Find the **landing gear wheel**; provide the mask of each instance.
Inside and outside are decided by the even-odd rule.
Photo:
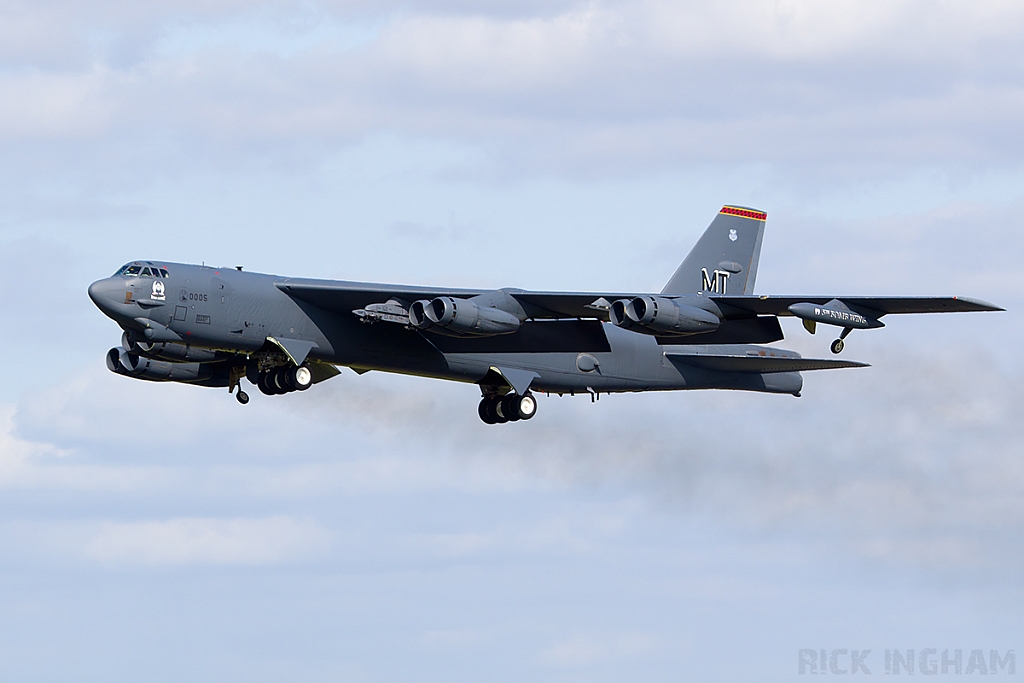
[[[844,348],[845,344],[843,339],[837,339],[832,342],[830,349],[833,354],[838,354],[842,352]]]
[[[521,417],[518,409],[519,397],[516,393],[510,393],[502,398],[500,403],[501,411],[507,418],[510,422],[519,421]]]
[[[492,398],[486,396],[482,398],[478,407],[478,414],[481,420],[486,424],[496,424],[496,416],[493,412],[492,407]]]
[[[258,376],[257,385],[258,389],[265,395],[274,395],[277,393],[275,388],[272,387],[269,382],[269,373],[265,372],[260,372]]]
[[[270,372],[268,383],[275,391],[276,394],[283,394],[288,393],[291,389],[286,382],[286,378],[287,368],[281,367]]]
[[[524,420],[528,420],[535,416],[537,411],[537,405],[536,400],[532,394],[528,393],[518,398],[517,405],[516,407],[519,417]]]
[[[312,373],[308,367],[304,366],[290,368],[286,373],[285,379],[288,386],[295,390],[304,391],[310,388],[313,382],[313,378]]]
[[[504,411],[504,397],[500,396],[495,396],[490,399],[489,404],[489,414],[493,415],[494,423],[499,424],[507,423],[510,419]]]
[[[239,389],[236,395],[236,399],[240,404],[245,405],[249,402],[249,397],[247,393]]]

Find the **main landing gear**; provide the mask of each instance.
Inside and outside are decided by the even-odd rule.
[[[499,424],[514,421],[531,419],[537,412],[537,401],[530,391],[521,396],[513,392],[505,395],[496,395],[484,396],[479,404],[478,411],[481,420],[487,424]]]
[[[841,332],[840,337],[832,342],[830,349],[833,354],[838,354],[842,352],[845,345],[844,340],[853,329],[847,327]]]
[[[259,371],[257,385],[260,391],[266,395],[278,395],[298,391],[304,391],[312,386],[313,380],[312,373],[308,367],[302,366],[287,365],[278,367],[265,371]],[[241,403],[248,402],[238,398]]]

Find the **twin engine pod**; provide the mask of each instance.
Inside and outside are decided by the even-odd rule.
[[[207,386],[228,386],[227,373],[218,373],[219,368],[214,368],[208,365],[199,363],[178,363],[149,358],[112,347],[108,352],[105,365],[114,373],[150,381],[167,381],[203,384]]]
[[[122,347],[128,353],[156,359],[177,362],[207,363],[219,360],[218,354],[213,350],[195,347],[188,344],[173,342],[151,342],[142,338],[136,333],[130,333],[126,331],[122,336]]]
[[[491,336],[515,333],[522,323],[517,316],[497,308],[485,306],[480,306],[471,300],[444,296],[429,300],[417,300],[409,307],[409,320],[412,327],[419,330],[427,330],[451,336]]]
[[[632,299],[620,299],[612,303],[609,313],[611,322],[621,328],[652,335],[685,335],[711,332],[717,329],[722,321],[713,313],[698,307],[678,304],[675,300],[657,296],[639,296]]]

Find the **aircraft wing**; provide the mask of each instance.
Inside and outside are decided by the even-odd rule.
[[[721,296],[710,294],[709,298],[721,307],[727,318],[739,318],[757,315],[790,316],[789,306],[801,303],[824,305],[833,300],[838,300],[851,307],[881,316],[889,314],[944,312],[1000,311],[1004,309],[980,300],[958,297],[801,296],[771,296],[767,295]],[[333,312],[347,313],[372,303],[382,303],[393,297],[406,302],[443,296],[469,298],[494,290],[478,290],[338,281],[297,279],[289,278],[275,282],[278,288],[293,297]],[[608,320],[608,308],[613,300],[636,297],[639,293],[587,292],[538,292],[513,289],[504,289],[518,301],[530,317],[540,319],[586,318]]]
[[[477,290],[352,282],[296,279],[289,278],[276,281],[276,286],[289,295],[329,311],[347,313],[372,303],[382,303],[391,297],[409,303],[421,299],[432,299],[439,296],[469,298],[494,290]],[[531,318],[587,318],[608,319],[607,306],[616,299],[635,297],[637,293],[530,292],[513,289],[505,289],[508,293],[519,301]]]
[[[831,301],[838,300],[857,309],[867,309],[880,315],[915,313],[999,311],[1006,310],[989,303],[975,299],[954,296],[950,297],[812,296],[771,296],[767,295],[721,296],[710,294],[709,298],[721,306],[725,304],[726,317],[745,317],[751,315],[792,316],[789,306],[799,303],[826,304]],[[592,293],[511,291],[512,295],[535,317],[571,317],[608,319],[607,309],[602,307],[615,300],[635,297],[639,293]],[[730,309],[737,309],[732,316],[728,314]]]
[[[955,312],[1001,311],[1006,310],[986,302],[964,297],[891,297],[869,296],[771,296],[767,295],[731,296],[719,296],[711,294],[709,298],[721,307],[728,318],[733,309],[746,314],[792,316],[789,307],[795,304],[806,303],[821,305],[837,300],[855,309],[873,312],[879,317],[888,314]]]
[[[725,354],[717,355],[701,354],[667,353],[666,357],[671,361],[709,370],[736,372],[772,373],[810,371],[812,370],[869,367],[867,363],[834,359],[807,359],[799,357],[781,357],[777,356]]]

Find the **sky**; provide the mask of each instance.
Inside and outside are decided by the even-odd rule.
[[[6,681],[800,681],[799,651],[864,652],[870,676],[885,675],[885,651],[923,650],[999,653],[1024,649],[1024,498],[1021,339],[1024,335],[1024,7],[1014,2],[463,2],[42,1],[0,1],[0,312],[6,361],[0,393],[0,678]],[[239,405],[223,390],[133,381],[105,370],[104,355],[121,334],[87,299],[86,287],[134,258],[203,263],[296,276],[451,286],[657,292],[723,203],[755,207],[768,213],[757,293],[962,295],[994,302],[1006,313],[892,317],[884,330],[851,334],[844,354],[871,368],[806,374],[802,398],[705,392],[547,398],[531,422],[488,428],[475,416],[479,392],[472,386],[350,370],[308,392]],[[823,358],[833,337],[786,320],[783,347]]]

